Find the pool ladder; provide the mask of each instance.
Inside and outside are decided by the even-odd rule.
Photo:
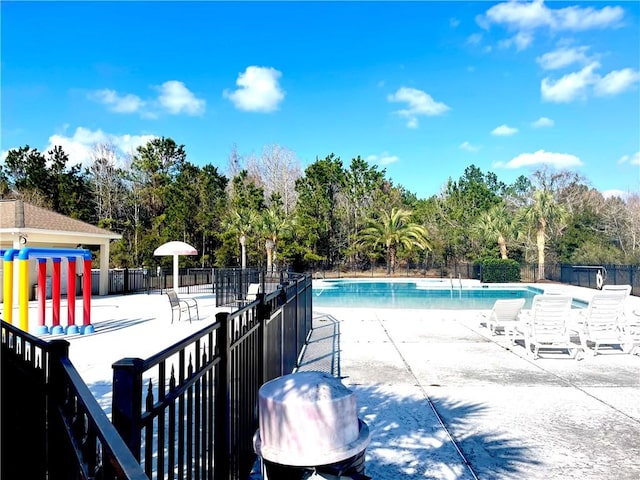
[[[461,274],[458,274],[458,281],[459,287],[458,285],[458,290],[461,296],[462,288],[462,283]],[[451,274],[450,278],[451,286],[451,291],[453,295],[454,288],[454,284],[453,277]]]

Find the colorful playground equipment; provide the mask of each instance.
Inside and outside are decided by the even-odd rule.
[[[74,334],[79,333],[86,334],[96,331],[91,324],[91,274],[92,256],[90,251],[85,249],[41,248],[26,247],[21,249],[9,249],[5,251],[0,250],[0,254],[3,258],[4,280],[4,306],[3,317],[9,323],[13,323],[14,263],[14,259],[18,257],[18,278],[19,328],[26,332],[29,331],[28,307],[29,297],[29,259],[34,258],[38,261],[38,326],[32,331],[37,334]],[[83,301],[83,323],[79,328],[75,323],[76,285],[76,260],[79,256],[83,258],[83,283],[82,287]],[[61,290],[60,286],[62,257],[67,259],[67,326],[63,328],[60,324],[60,306]],[[46,325],[46,272],[48,259],[52,261],[51,295],[52,301],[52,324],[50,328]]]

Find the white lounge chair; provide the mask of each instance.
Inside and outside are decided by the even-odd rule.
[[[261,293],[261,285],[258,283],[252,283],[250,284],[249,284],[247,293],[246,298],[247,301],[252,302],[257,299],[257,294]]]
[[[592,298],[587,309],[585,310],[578,328],[581,344],[585,352],[590,351],[588,348],[588,343],[594,343],[593,355],[597,355],[598,349],[601,345],[618,345],[624,350],[625,337],[624,326],[622,319],[624,315],[624,304],[628,294],[623,290],[607,290],[596,293]]]
[[[556,349],[567,350],[573,359],[580,347],[571,342],[570,332],[567,326],[571,313],[572,297],[558,294],[542,294],[534,296],[530,313],[523,329],[526,350],[528,355],[532,355],[534,359],[538,358],[540,349]]]
[[[520,314],[525,303],[525,298],[517,299],[502,299],[496,300],[492,309],[486,318],[486,325],[494,336],[500,330],[510,337],[512,342],[519,323]]]
[[[626,320],[623,326],[623,335],[629,354],[638,353],[640,354],[640,310],[635,310],[626,316]]]
[[[632,289],[632,285],[604,285],[601,291],[603,292],[616,293],[621,293],[627,298],[629,297]],[[632,324],[634,320],[633,316],[629,317],[623,308],[622,314],[619,320],[621,328],[624,329],[628,319]]]
[[[601,291],[606,292],[617,292],[624,293],[627,298],[630,294],[632,289],[631,285],[604,285]]]

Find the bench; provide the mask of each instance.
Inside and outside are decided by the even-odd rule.
[[[178,313],[178,321],[180,321],[182,311],[186,310],[189,315],[190,324],[192,319],[191,308],[194,307],[196,311],[196,319],[200,318],[199,317],[198,305],[196,300],[192,298],[179,298],[177,294],[174,289],[170,289],[166,292],[171,306],[172,314],[172,319],[171,324],[174,320],[174,313],[177,309]]]

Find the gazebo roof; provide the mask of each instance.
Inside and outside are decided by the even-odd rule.
[[[18,200],[0,200],[0,234],[31,233],[63,233],[69,236],[76,236],[115,239],[120,239],[121,235],[102,228],[97,227],[82,221]]]

